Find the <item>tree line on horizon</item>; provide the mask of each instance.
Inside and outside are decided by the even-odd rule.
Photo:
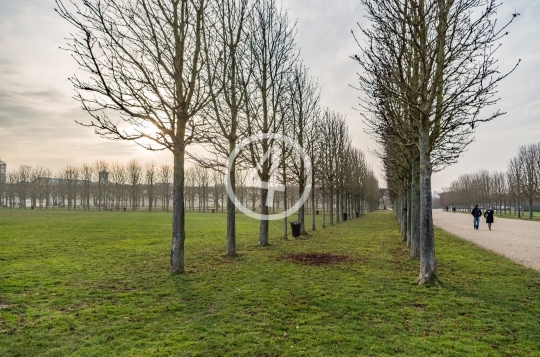
[[[444,207],[454,207],[461,210],[469,210],[477,204],[486,209],[492,205],[499,214],[503,212],[516,215],[520,218],[525,216],[525,207],[528,212],[528,218],[532,220],[534,209],[540,209],[540,141],[539,143],[520,146],[516,156],[510,159],[506,171],[498,171],[490,172],[485,169],[459,176],[456,180],[452,181],[449,187],[443,189],[440,198],[440,204]]]
[[[153,161],[144,165],[135,160],[122,164],[118,162],[111,163],[99,160],[91,164],[85,163],[79,166],[69,165],[55,173],[40,166],[21,165],[16,169],[8,171],[4,181],[0,179],[0,206],[7,208],[31,209],[104,210],[119,210],[128,208],[132,211],[143,209],[150,211],[156,210],[169,211],[172,194],[172,167],[168,165],[156,165]],[[224,174],[216,170],[200,166],[195,164],[186,170],[185,205],[189,211],[210,212],[223,212],[227,194]],[[348,198],[346,211],[354,217],[355,213],[374,210],[378,204],[378,183],[372,172],[368,171],[361,173],[366,187],[346,181],[343,190],[344,197]],[[314,199],[306,201],[310,213],[321,212],[323,227],[334,222],[333,212],[337,212],[335,222],[343,222],[343,213],[330,204],[328,195],[323,193],[321,186],[317,185],[310,196]],[[260,192],[258,188],[246,185],[248,171],[241,169],[238,173],[237,197],[242,204],[254,211],[260,211]],[[299,197],[299,187],[293,181],[286,184],[288,195],[280,191],[275,193],[271,211],[275,213],[293,205]],[[322,175],[316,175],[315,183],[326,182],[326,186],[334,186],[337,193],[337,184],[333,185]],[[358,205],[352,206],[352,198],[358,199]],[[283,237],[288,236],[285,220]],[[312,229],[315,229],[315,220],[312,219]],[[281,176],[280,182],[284,183]]]

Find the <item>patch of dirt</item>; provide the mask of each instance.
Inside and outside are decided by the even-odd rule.
[[[352,260],[350,257],[343,255],[335,255],[328,253],[298,253],[294,254],[289,254],[284,258],[295,263],[306,265],[314,265],[333,264],[345,262],[348,262]]]

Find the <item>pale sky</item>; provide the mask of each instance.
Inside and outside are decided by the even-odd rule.
[[[57,171],[69,164],[78,164],[98,159],[125,162],[133,158],[146,162],[153,160],[159,163],[173,163],[170,154],[148,152],[133,143],[111,141],[99,138],[92,129],[79,126],[75,121],[88,122],[88,116],[71,97],[74,92],[67,78],[79,71],[69,55],[58,48],[66,43],[65,38],[73,29],[54,12],[54,0],[0,0],[0,158],[8,163],[8,171],[21,164],[40,165]],[[505,39],[499,55],[501,71],[509,70],[521,57],[523,63],[499,88],[500,101],[497,107],[509,113],[493,122],[481,125],[476,132],[476,140],[462,157],[460,162],[433,176],[433,191],[439,191],[460,175],[482,169],[505,170],[508,160],[516,154],[519,145],[540,142],[540,20],[540,0],[507,0],[499,10],[499,21],[506,21],[516,9],[521,15],[510,28],[510,36]],[[347,55],[359,53],[350,31],[356,29],[356,23],[366,24],[363,9],[359,0],[284,0],[285,6],[289,8],[291,17],[298,19],[297,43],[302,52],[301,56],[313,75],[317,77],[322,88],[322,105],[347,115],[347,120],[354,145],[364,151],[369,161],[378,172],[380,163],[368,153],[377,146],[364,132],[364,125],[357,111],[360,93],[349,87],[357,83],[356,72],[359,68]]]

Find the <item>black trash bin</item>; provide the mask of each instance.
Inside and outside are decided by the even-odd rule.
[[[357,218],[359,217],[359,212],[355,212],[356,219]]]
[[[126,211],[126,207],[124,207],[123,209],[124,213]]]
[[[301,223],[299,222],[291,222],[291,228],[293,237],[295,237],[295,238],[300,236],[301,227]]]
[[[319,210],[316,210],[316,215],[319,215]]]
[[[211,213],[215,213],[215,209],[210,210],[213,212]]]
[[[342,215],[342,219],[343,221],[347,221],[347,213],[343,213]]]

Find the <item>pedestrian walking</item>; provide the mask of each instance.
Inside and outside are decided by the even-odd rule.
[[[475,207],[471,212],[474,218],[473,222],[474,224],[474,229],[476,230],[480,229],[479,228],[480,217],[482,216],[482,212],[481,209],[478,208],[478,205],[475,205]]]
[[[489,230],[491,230],[491,225],[494,221],[494,212],[493,207],[490,207],[489,209],[485,211],[484,216],[486,218],[486,222],[488,226]]]

